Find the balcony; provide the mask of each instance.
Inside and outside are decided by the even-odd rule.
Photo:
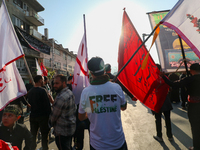
[[[44,7],[36,0],[25,0],[26,3],[30,6],[36,11],[39,12],[44,11]]]
[[[44,19],[35,12],[33,11],[28,11],[30,12],[26,11],[25,14],[25,18],[32,23],[37,26],[40,26],[44,25]]]

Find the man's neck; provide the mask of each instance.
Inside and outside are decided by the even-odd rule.
[[[41,84],[39,83],[35,83],[34,87],[41,87]]]

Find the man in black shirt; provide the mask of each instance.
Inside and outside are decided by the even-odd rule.
[[[44,83],[44,79],[41,75],[37,75],[34,79],[35,85],[28,93],[27,97],[28,97],[30,105],[31,105],[30,124],[30,129],[33,136],[33,141],[32,150],[35,150],[37,146],[36,141],[38,131],[39,127],[42,135],[42,146],[43,150],[48,150],[48,136],[50,129],[48,125],[49,116],[51,112],[51,110],[50,101],[46,90],[43,88],[42,87]]]

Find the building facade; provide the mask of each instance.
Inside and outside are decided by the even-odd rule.
[[[5,0],[10,16],[12,22],[21,44],[24,51],[26,60],[30,71],[33,77],[36,75],[36,64],[35,59],[37,59],[40,65],[41,61],[46,67],[52,70],[55,70],[56,74],[63,74],[67,76],[73,73],[76,57],[77,56],[70,52],[67,48],[63,48],[61,44],[57,44],[54,39],[48,39],[48,34],[44,35],[38,32],[38,27],[44,25],[44,19],[37,13],[44,11],[44,7],[36,0]],[[29,76],[28,71],[25,65],[24,59],[20,59],[16,61],[17,67],[25,83],[29,81],[30,77]],[[46,28],[46,33],[49,31]],[[0,3],[2,3],[2,0],[0,0]]]

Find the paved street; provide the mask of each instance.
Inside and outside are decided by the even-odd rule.
[[[127,110],[121,113],[122,115],[122,122],[125,135],[128,147],[129,150],[187,150],[188,146],[192,146],[192,140],[191,131],[186,111],[181,109],[180,103],[178,104],[173,104],[173,108],[174,108],[171,113],[172,129],[172,130],[174,137],[174,142],[169,142],[166,133],[165,123],[163,119],[162,121],[162,125],[163,137],[164,142],[161,143],[157,141],[153,138],[153,135],[156,135],[155,122],[154,116],[152,115],[150,110],[138,101],[133,101],[128,97],[126,97],[127,101],[128,101]],[[86,129],[85,131],[84,150],[89,150],[89,139],[88,132]],[[51,141],[49,145],[50,149],[51,150],[57,150],[57,148],[54,141]],[[27,118],[25,123],[28,127],[29,126],[29,122]],[[38,143],[38,150],[41,146],[41,143]]]

